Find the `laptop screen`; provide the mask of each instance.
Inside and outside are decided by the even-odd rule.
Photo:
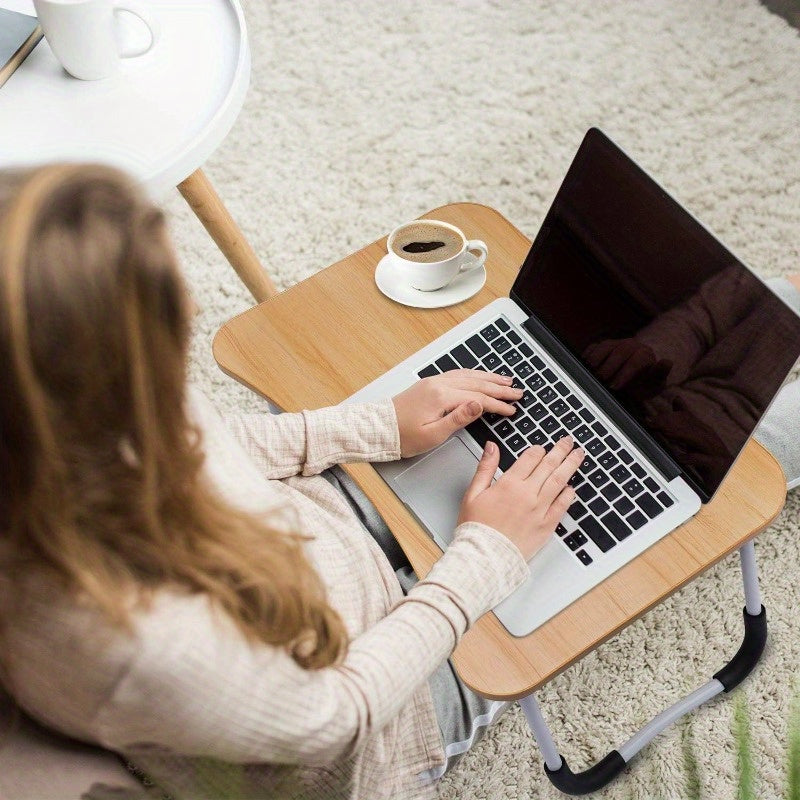
[[[510,294],[563,343],[710,497],[717,489],[800,353],[800,319],[702,226],[597,129],[589,130],[542,225]]]

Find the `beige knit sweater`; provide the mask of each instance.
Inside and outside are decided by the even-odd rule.
[[[230,621],[210,607],[204,596],[162,591],[151,608],[136,614],[134,636],[110,628],[94,611],[84,608],[40,582],[28,584],[25,601],[8,622],[2,654],[12,693],[32,716],[62,732],[116,750],[147,773],[176,798],[412,798],[433,796],[435,788],[417,776],[445,761],[427,680],[473,622],[517,587],[529,572],[517,548],[494,529],[472,523],[461,525],[451,546],[426,578],[405,597],[386,558],[343,499],[318,473],[334,463],[398,459],[399,435],[392,401],[278,415],[255,415],[223,420],[201,394],[192,392],[191,413],[203,432],[209,476],[232,503],[281,521],[290,509],[292,522],[312,536],[306,552],[327,583],[329,602],[341,613],[352,639],[343,664],[315,671],[302,670],[281,648],[249,645]],[[0,577],[0,602],[9,609],[8,589]]]

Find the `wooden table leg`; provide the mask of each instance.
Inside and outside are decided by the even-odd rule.
[[[233,219],[202,169],[198,169],[178,185],[178,189],[255,299],[260,302],[277,294],[277,290],[258,259],[253,249],[236,223]]]

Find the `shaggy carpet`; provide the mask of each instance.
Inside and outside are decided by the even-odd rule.
[[[426,210],[448,202],[469,200],[494,206],[532,238],[586,128],[599,125],[764,277],[800,269],[800,43],[797,32],[752,0],[672,0],[503,3],[499,2],[415,3],[408,0],[320,3],[307,0],[246,1],[253,63],[248,101],[231,133],[206,165],[207,173],[279,286],[287,287]],[[737,558],[729,558],[543,688],[537,695],[562,751],[574,768],[582,768],[621,742],[668,703],[702,683],[731,656],[740,641],[742,598]],[[787,722],[800,650],[798,567],[800,560],[800,504],[796,496],[756,544],[772,635],[761,667],[741,689],[751,712],[759,798],[783,796]],[[665,733],[599,798],[654,800],[689,796],[685,749],[692,746],[702,797],[735,798],[736,762],[731,728],[734,703],[724,696]],[[192,376],[223,409],[262,408],[262,402],[219,372],[210,354],[211,336],[225,320],[251,305],[251,298],[177,193],[166,201],[179,254],[200,307],[192,356]],[[512,709],[441,785],[442,798],[555,798],[521,712]]]

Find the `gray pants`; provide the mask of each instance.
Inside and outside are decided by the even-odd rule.
[[[474,694],[459,678],[448,659],[438,669],[429,680],[438,721],[448,758],[446,766],[426,777],[436,779],[453,767],[464,753],[483,736],[488,726],[497,720],[510,704],[486,699]],[[783,387],[755,432],[756,438],[770,450],[782,464],[790,489],[800,484],[800,380],[794,380]],[[387,555],[406,594],[418,580],[410,564],[377,510],[345,472],[337,466],[325,472],[325,477],[345,495],[359,518]],[[786,279],[771,279],[766,283],[800,316],[800,292]]]

